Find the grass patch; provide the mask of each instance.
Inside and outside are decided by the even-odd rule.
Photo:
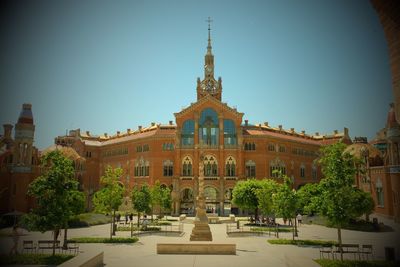
[[[399,266],[400,262],[390,261],[375,261],[377,260],[371,261],[362,261],[346,260],[342,261],[338,260],[320,259],[315,259],[314,261],[321,265],[323,267],[392,267]]]
[[[137,237],[127,238],[119,237],[115,237],[111,239],[110,238],[96,237],[79,237],[77,238],[72,238],[71,240],[75,241],[78,243],[134,243],[138,241],[138,239]]]
[[[276,232],[276,230],[277,228],[279,232],[291,232],[294,230],[291,228],[285,228],[279,227],[281,228],[265,227],[254,227],[250,228],[251,231],[258,232]]]
[[[302,240],[282,239],[270,239],[267,241],[271,244],[280,245],[288,245],[307,246],[330,246],[335,245],[338,243],[336,241],[332,241],[312,240]]]
[[[90,213],[84,213],[73,217],[68,223],[70,228],[76,228],[92,226],[97,225],[110,223],[111,221],[111,216],[107,216],[102,214]]]
[[[21,265],[58,265],[74,257],[73,255],[69,255],[57,254],[53,256],[48,254],[26,254],[10,255],[6,255],[2,254],[4,255],[0,255],[0,265],[12,265],[16,264]]]
[[[139,227],[139,230],[142,231],[159,231],[161,230],[160,227],[152,226],[148,226],[145,230],[143,227]],[[121,226],[117,228],[117,231],[131,231],[131,227],[129,226]],[[137,226],[133,226],[132,229],[132,231],[138,231],[138,230]]]

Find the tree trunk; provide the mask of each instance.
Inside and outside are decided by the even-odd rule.
[[[295,221],[294,226],[294,236],[297,237],[298,237],[297,221],[297,220],[296,216],[295,218],[294,216],[294,223]]]
[[[53,243],[52,254],[54,257],[55,253],[55,246],[59,232],[59,229],[55,229],[53,233],[54,237],[53,238]]]
[[[256,208],[255,211],[255,220],[257,223],[258,219],[258,208]]]
[[[343,254],[342,245],[341,230],[341,226],[338,226],[338,238],[339,248],[341,261],[343,261]]]
[[[115,226],[114,228],[115,222],[115,210],[113,210],[112,219],[112,235],[115,235]]]
[[[67,232],[68,228],[66,227],[64,230],[64,236],[63,249],[65,249],[66,251],[67,247]]]
[[[110,241],[112,239],[113,227],[113,220],[111,220],[111,224],[110,233]]]
[[[138,212],[137,226],[137,230],[139,230],[140,224],[140,212]]]

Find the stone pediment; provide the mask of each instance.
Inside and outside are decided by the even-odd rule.
[[[208,103],[211,103],[213,107],[217,107],[216,108],[228,113],[232,114],[237,117],[242,118],[244,114],[244,113],[239,112],[235,109],[237,108],[232,108],[225,103],[223,103],[209,94],[208,94],[196,102],[192,103],[190,106],[183,109],[179,112],[173,114],[177,118],[181,117],[189,113],[194,111]]]

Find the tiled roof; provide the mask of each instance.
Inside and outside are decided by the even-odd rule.
[[[292,135],[271,131],[260,130],[252,129],[244,129],[244,135],[261,136],[268,136],[287,140],[302,143],[309,144],[318,145],[321,143],[316,140]]]
[[[120,143],[128,141],[140,139],[149,137],[153,136],[168,135],[175,135],[176,130],[176,126],[171,124],[165,125],[155,124],[148,127],[142,128],[141,130],[129,131],[109,136],[101,135],[103,136],[96,136],[85,134],[80,134],[82,141],[86,144],[92,146],[100,146]]]
[[[295,129],[288,130],[284,129],[280,126],[278,128],[272,127],[268,125],[264,125],[258,124],[257,126],[253,125],[243,126],[243,135],[262,136],[269,136],[296,142],[318,145],[324,145],[334,143],[346,136],[344,133],[340,133],[336,131],[332,134],[322,135],[317,134],[315,135],[308,135],[304,133],[299,133],[293,130]]]

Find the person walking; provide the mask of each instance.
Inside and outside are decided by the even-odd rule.
[[[302,216],[299,212],[297,216],[297,218],[296,216],[298,223],[299,227],[300,226],[302,222]]]

